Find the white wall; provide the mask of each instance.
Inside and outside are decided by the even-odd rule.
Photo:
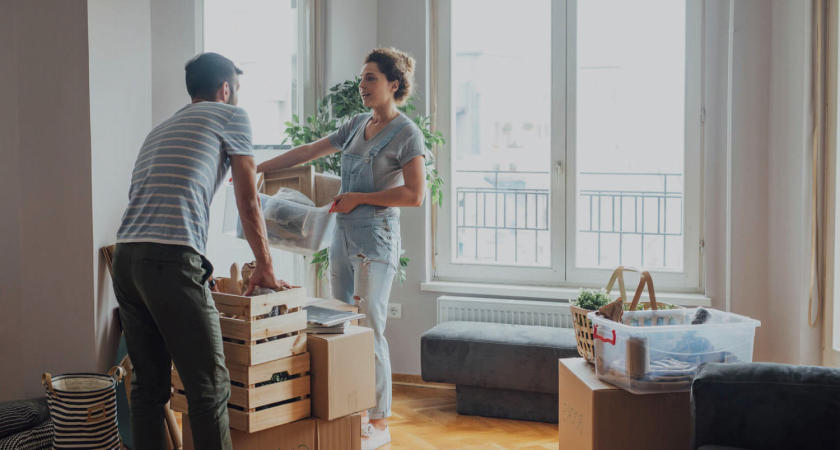
[[[771,19],[770,4],[761,0],[735,0],[734,5],[734,29],[730,64],[731,69],[729,139],[729,154],[731,177],[729,216],[731,231],[729,247],[731,253],[730,266],[730,298],[732,311],[766,322],[769,318],[766,300],[768,293],[768,131]],[[757,333],[755,359],[766,360],[770,351],[766,338],[771,335],[771,328],[765,324]]]
[[[196,23],[197,12],[202,2],[193,0],[150,0],[151,12],[151,20],[152,84],[152,124],[156,125],[168,118],[190,101],[185,85],[185,74],[184,67],[186,62],[201,51],[201,32]]]
[[[402,304],[402,319],[390,319],[385,333],[391,350],[391,363],[393,373],[420,374],[420,338],[423,333],[436,325],[436,299],[439,294],[420,291],[420,284],[429,278],[426,262],[428,257],[430,241],[429,225],[431,212],[428,201],[422,208],[402,208],[401,227],[403,247],[411,261],[405,284],[401,287],[397,282],[392,290],[390,302]],[[426,1],[402,0],[379,1],[378,10],[377,45],[381,47],[394,47],[412,54],[416,60],[415,75],[416,88],[415,101],[418,114],[429,115],[429,65],[428,6]],[[445,197],[444,202],[452,201],[450,197]]]
[[[325,0],[326,16],[325,20],[326,36],[325,77],[326,89],[358,75],[365,57],[369,51],[377,46],[377,21],[378,13],[377,0]]]
[[[2,295],[3,326],[0,330],[0,360],[4,361],[3,381],[0,385],[0,400],[44,395],[39,378],[43,371],[58,373],[95,370],[97,366],[94,329],[94,277],[91,257],[93,246],[92,231],[89,90],[88,67],[87,2],[83,0],[50,1],[34,0],[27,2],[3,1],[1,14],[5,25],[2,29],[3,72],[14,83],[5,85],[13,100],[2,102],[2,118],[17,116],[17,122],[4,123],[3,164],[11,176],[3,180],[4,194],[15,198],[4,200],[2,247],[11,251],[0,254],[5,280]],[[18,219],[19,226],[6,223],[7,218]],[[15,367],[9,375],[6,367]]]
[[[768,347],[773,350],[769,353],[769,360],[797,364],[820,364],[822,355],[821,345],[822,327],[811,328],[808,323],[808,300],[810,275],[811,213],[811,158],[813,123],[811,100],[811,60],[812,2],[793,2],[774,0],[772,7],[771,75],[770,79],[769,154],[769,167],[767,179],[769,198],[769,289],[767,301],[770,319],[766,326],[770,329]]]
[[[89,43],[91,148],[92,180],[94,297],[95,301],[94,319],[98,370],[103,372],[113,365],[120,334],[116,313],[117,303],[113,293],[110,276],[102,256],[96,249],[114,244],[123,213],[127,205],[130,179],[138,151],[151,128],[152,106],[150,0],[88,0],[88,37]]]

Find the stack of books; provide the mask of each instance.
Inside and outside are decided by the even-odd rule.
[[[365,318],[364,314],[336,310],[314,306],[307,306],[303,308],[307,313],[308,324],[304,332],[310,334],[344,334],[351,321]]]

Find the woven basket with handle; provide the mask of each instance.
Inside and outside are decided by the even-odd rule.
[[[657,303],[652,278],[649,272],[630,267],[619,266],[613,273],[605,291],[610,293],[616,281],[618,281],[620,298],[627,299],[623,274],[625,271],[634,272],[640,274],[640,280],[631,304],[628,311],[635,311],[640,304],[644,310],[657,310],[660,305],[666,305],[672,308],[683,308],[679,306],[662,303]],[[595,357],[592,322],[586,316],[593,311],[582,309],[570,304],[578,352],[584,358],[590,363],[594,363]],[[641,295],[647,285],[649,301],[640,303]]]

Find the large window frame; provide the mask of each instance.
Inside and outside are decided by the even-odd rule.
[[[296,10],[297,40],[297,54],[295,76],[295,81],[298,85],[298,94],[292,109],[292,114],[303,118],[315,113],[317,108],[318,92],[321,87],[319,82],[323,77],[319,75],[322,68],[322,39],[319,21],[323,19],[323,0],[289,0]],[[196,25],[199,51],[205,52],[206,32],[204,21],[205,0],[196,0]],[[272,157],[281,154],[277,152],[292,149],[292,144],[269,144],[255,145],[254,150],[268,150]]]
[[[479,264],[455,262],[452,224],[456,210],[455,193],[447,186],[445,203],[438,216],[435,236],[436,246],[434,281],[453,282],[490,282],[497,284],[563,287],[603,286],[611,273],[610,268],[576,268],[575,255],[577,225],[575,218],[577,195],[575,139],[576,75],[576,32],[577,0],[553,0],[551,13],[552,27],[551,122],[550,169],[552,184],[550,203],[551,251],[551,266],[516,266]],[[683,212],[684,258],[682,272],[659,270],[653,272],[658,288],[673,292],[699,293],[703,292],[703,153],[703,105],[702,101],[703,71],[702,51],[703,33],[703,0],[688,0],[686,6],[686,59],[685,140]],[[453,126],[454,111],[452,83],[452,0],[432,0],[437,2],[434,15],[437,45],[436,64],[437,90],[433,94],[437,103],[436,126],[447,139],[447,145],[439,150],[438,165],[443,178],[452,180],[451,148],[458,145]]]
[[[297,11],[297,69],[295,74],[299,88],[294,111],[301,117],[306,117],[316,112],[317,98],[321,93],[323,40],[322,36],[323,0],[294,0]],[[226,235],[220,231],[226,200],[224,187],[217,192],[211,207],[211,227],[207,248],[208,256],[216,265],[216,269],[226,273],[227,268],[233,262],[243,263],[253,259],[253,253],[245,240]],[[273,259],[275,274],[291,283],[301,285],[313,285],[315,281],[314,272],[303,256],[272,248],[270,251]],[[195,11],[196,35],[196,52],[205,52],[204,0],[197,0]],[[256,163],[263,162],[281,154],[292,147],[290,144],[278,145],[254,145]]]

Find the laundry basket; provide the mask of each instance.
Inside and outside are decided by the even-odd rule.
[[[627,299],[623,274],[625,272],[634,272],[640,274],[640,281],[632,301],[629,305],[625,302],[625,310],[636,311],[638,307],[644,310],[657,310],[660,306],[669,309],[683,309],[683,307],[666,303],[657,303],[652,278],[649,272],[630,267],[619,266],[613,273],[605,291],[610,293],[617,280],[619,285],[620,298]],[[587,316],[591,311],[570,305],[578,352],[585,359],[590,363],[595,363],[595,347],[592,322]],[[640,302],[641,294],[647,285],[649,297],[649,302]]]
[[[107,375],[83,373],[59,375],[54,378],[48,373],[43,373],[42,380],[47,392],[49,408],[54,430],[54,438],[53,449],[60,450],[120,450],[121,443],[118,429],[116,403],[116,387],[124,375],[124,370],[118,366],[111,369]]]

